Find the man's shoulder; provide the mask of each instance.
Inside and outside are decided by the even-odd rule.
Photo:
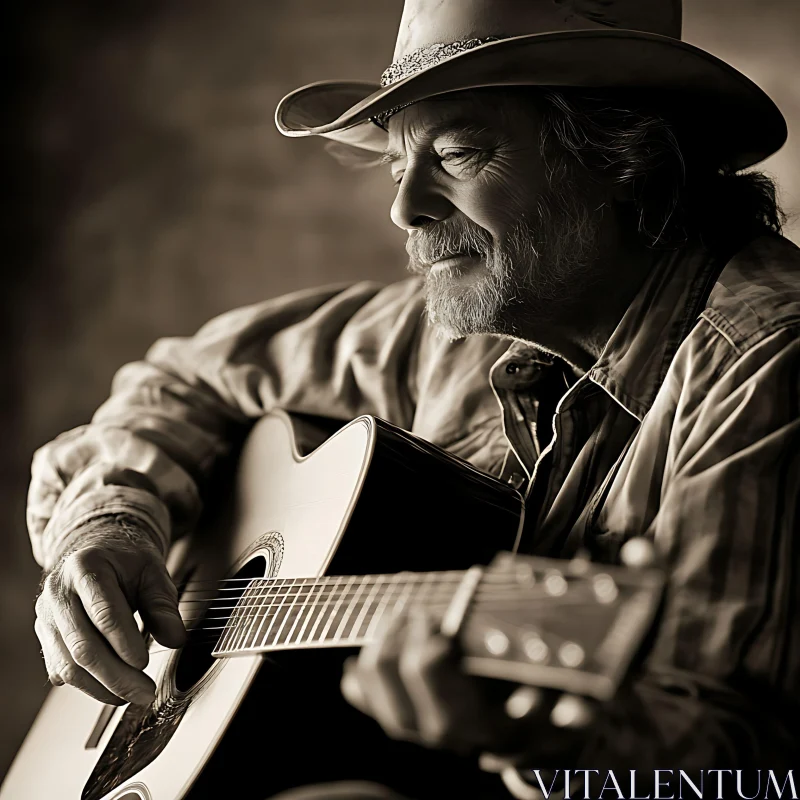
[[[717,279],[701,317],[723,335],[737,352],[742,353],[779,330],[792,328],[800,331],[800,248],[784,237],[777,235],[766,235],[753,241],[731,258]]]

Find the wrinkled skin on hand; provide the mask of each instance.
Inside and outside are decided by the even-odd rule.
[[[116,516],[95,521],[90,529],[77,538],[45,578],[36,605],[35,631],[40,641],[49,679],[55,685],[69,684],[104,703],[118,705],[128,702],[147,704],[154,699],[155,684],[142,670],[148,665],[148,651],[133,614],[138,610],[147,629],[159,643],[167,647],[178,647],[185,641],[186,631],[179,614],[177,590],[168,574],[163,557],[149,533],[123,517]]]

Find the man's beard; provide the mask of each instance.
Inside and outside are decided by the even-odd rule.
[[[484,333],[519,336],[565,318],[598,277],[597,258],[601,214],[591,209],[586,199],[573,190],[573,183],[564,181],[570,192],[551,188],[540,199],[534,212],[526,219],[521,219],[502,240],[496,241],[489,232],[463,216],[429,224],[409,237],[406,248],[410,258],[408,269],[426,277],[426,306],[429,320],[451,339]],[[467,255],[480,258],[484,265],[472,268],[480,271],[464,286],[458,281],[459,271],[452,267],[431,271],[431,264],[453,255]]]

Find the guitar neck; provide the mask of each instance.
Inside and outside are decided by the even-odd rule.
[[[362,646],[374,638],[382,620],[401,610],[413,607],[429,609],[434,614],[444,614],[464,576],[463,571],[411,573],[290,579],[257,579],[252,581],[233,611],[213,652],[215,656],[224,657],[294,648]]]
[[[592,564],[579,558],[571,562],[501,553],[487,569],[481,570],[291,579],[254,579],[237,601],[212,653],[217,657],[258,654],[276,650],[322,647],[364,646],[378,635],[383,620],[404,609],[423,608],[443,621],[448,633],[458,633],[464,671],[474,674],[584,694],[602,700],[610,699],[622,681],[656,615],[664,580],[659,572]]]

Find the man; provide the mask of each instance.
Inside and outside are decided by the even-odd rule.
[[[522,550],[567,558],[582,548],[611,561],[632,536],[651,540],[669,572],[669,586],[661,624],[640,674],[613,703],[592,715],[584,705],[521,693],[507,703],[457,671],[454,647],[428,618],[400,618],[344,672],[344,697],[378,721],[389,736],[481,757],[517,797],[538,797],[532,768],[638,769],[789,768],[800,746],[792,727],[800,698],[796,524],[799,480],[800,252],[779,235],[781,219],[771,183],[760,174],[738,174],[782,146],[786,124],[772,102],[739,72],[681,41],[679,1],[408,0],[394,59],[379,88],[365,84],[318,83],[287,96],[277,110],[277,125],[287,136],[319,135],[388,163],[398,188],[391,219],[407,232],[412,280],[388,287],[365,284],[304,292],[223,315],[190,339],[161,340],[142,361],[120,370],[111,397],[89,425],[58,438],[35,456],[28,518],[36,557],[46,570],[36,626],[51,681],[71,684],[105,702],[150,702],[154,691],[130,610],[137,607],[160,643],[179,647],[185,634],[162,557],[169,543],[194,524],[213,465],[245,426],[274,407],[347,419],[366,412],[389,419],[509,480],[526,493],[528,520]],[[390,797],[376,786],[313,789],[300,797]]]

